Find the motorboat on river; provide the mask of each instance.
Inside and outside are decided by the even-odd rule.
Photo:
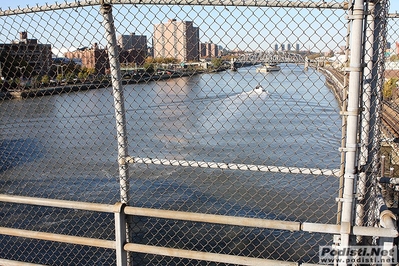
[[[273,63],[269,64],[265,64],[258,68],[256,70],[257,73],[263,73],[276,71],[280,71],[281,69],[281,67],[276,64],[272,64]]]
[[[260,85],[257,85],[253,91],[258,94],[264,93],[268,93],[269,92]]]

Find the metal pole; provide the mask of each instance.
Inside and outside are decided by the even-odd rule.
[[[126,122],[123,91],[118,49],[114,24],[112,13],[112,6],[108,4],[103,4],[101,7],[101,12],[104,18],[103,23],[105,29],[105,33],[107,41],[107,46],[110,65],[114,102],[117,135],[118,157],[120,188],[120,195],[121,203],[128,204],[129,200],[129,182],[128,165],[126,158],[128,155],[128,147],[126,126]],[[130,260],[129,255],[121,254],[117,254],[118,262],[123,263],[130,264]],[[127,234],[125,241],[129,243],[129,224],[125,218],[122,219],[125,221],[119,221],[125,223],[126,231],[122,231]],[[124,251],[119,248],[120,253]]]
[[[126,217],[124,213],[124,209],[125,205],[126,204],[118,203],[117,202],[114,214],[115,224],[115,239],[116,261],[116,265],[119,266],[123,266],[128,265],[128,262],[127,253],[124,248],[124,246],[126,243],[127,232],[126,221]]]
[[[374,17],[375,7],[374,3],[370,2],[367,4],[368,9],[365,27],[364,50],[364,61],[366,66],[364,69],[364,82],[362,95],[362,115],[360,133],[361,139],[361,143],[359,159],[359,166],[360,170],[357,191],[356,219],[355,224],[361,227],[364,223],[365,209],[364,211],[365,206],[367,187],[367,172],[370,166],[369,153],[370,120],[372,93],[373,72],[374,66],[374,52],[373,48],[374,40]],[[357,242],[359,245],[362,241],[362,236],[357,236]]]
[[[342,199],[343,193],[343,188],[345,167],[345,156],[344,149],[346,144],[346,140],[347,120],[346,115],[342,116],[341,147],[341,158],[340,171],[339,188],[338,197]],[[348,84],[348,75],[345,71],[342,98],[342,102],[341,113],[345,114],[347,110],[347,106]],[[347,29],[346,43],[345,52],[345,68],[349,60],[350,31],[350,23],[348,20]],[[342,208],[342,202],[338,202],[337,215],[337,224],[340,224],[341,220]],[[348,5],[352,6],[352,1],[348,1]],[[349,14],[352,15],[353,10],[349,10]]]
[[[224,1],[216,0],[200,1],[202,0],[181,0],[177,3],[180,5],[190,5],[213,6],[247,6],[262,7],[305,8],[309,9],[309,8],[321,10],[322,9],[347,9],[348,7],[346,2],[339,3],[332,1],[329,3],[325,1],[291,1],[269,0],[266,1],[250,0],[245,1],[245,3],[241,0]],[[21,7],[14,9],[0,10],[0,16],[7,16],[32,13],[58,10],[70,8],[78,8],[102,4],[105,0],[85,0],[81,1],[70,1],[62,3],[58,3],[50,5],[46,4],[42,6]],[[171,5],[177,5],[175,0],[158,1],[148,0],[117,0],[119,1],[112,1],[118,4],[123,4],[140,5],[147,4],[152,5],[156,4]]]
[[[118,161],[119,165],[120,187],[121,203],[128,203],[129,199],[128,190],[129,190],[128,175],[128,165],[125,158],[128,156],[128,146],[126,130],[126,122],[122,82],[119,59],[119,54],[117,46],[117,42],[115,32],[114,23],[112,15],[112,9],[111,5],[106,4],[101,7],[101,12],[104,18],[105,35],[108,43],[107,47],[110,64],[113,92],[115,111],[116,124],[118,148]]]
[[[377,179],[379,178],[380,159],[379,155],[381,146],[381,116],[382,108],[381,104],[383,83],[384,83],[383,71],[385,66],[386,28],[386,21],[384,18],[387,6],[386,1],[382,0],[370,0],[374,6],[374,26],[373,59],[372,57],[373,63],[371,89],[370,121],[369,150],[369,159],[370,171],[367,172],[367,181],[369,185],[368,193],[366,197],[368,199],[366,209],[369,213],[367,216],[367,226],[376,226],[379,219],[374,213],[377,208],[375,199],[378,195],[379,191]]]
[[[384,177],[385,173],[385,155],[382,155],[381,158],[381,167],[380,176],[383,177]]]
[[[359,0],[354,3],[352,19],[351,53],[348,99],[347,120],[347,135],[345,149],[346,154],[345,159],[345,165],[344,182],[342,202],[341,230],[340,233],[341,239],[340,248],[348,247],[350,243],[349,237],[351,233],[353,214],[354,185],[357,178],[357,159],[358,141],[357,143],[358,131],[359,101],[359,96],[362,68],[362,62],[361,58],[362,54],[362,46],[364,10],[364,0]],[[340,265],[345,265],[345,261],[344,263],[340,263]]]

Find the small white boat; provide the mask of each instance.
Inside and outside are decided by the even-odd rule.
[[[280,71],[281,69],[281,67],[276,64],[265,64],[255,70],[257,71],[255,72],[259,73],[263,73],[275,71]]]
[[[254,91],[254,92],[259,94],[264,92],[268,93],[269,92],[260,85],[257,85],[253,91]]]

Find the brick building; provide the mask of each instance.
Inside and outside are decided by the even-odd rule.
[[[134,63],[138,65],[142,65],[145,61],[147,54],[148,47],[147,46],[147,37],[143,35],[136,35],[134,32],[129,35],[120,35],[118,38],[118,44],[120,48],[120,62],[122,63],[129,64]]]
[[[22,72],[22,76],[29,77],[35,75],[44,75],[48,73],[50,69],[52,62],[52,53],[50,44],[39,44],[37,39],[28,39],[28,32],[20,32],[20,39],[9,44],[0,44],[0,50],[3,54],[7,55],[7,60],[11,60],[13,61],[18,60],[18,62],[11,63],[18,68],[21,68],[16,71]],[[2,73],[2,75],[7,76],[12,76],[11,73]],[[22,62],[28,65],[21,67],[19,66]],[[6,71],[4,68],[1,70]]]
[[[95,69],[97,73],[104,74],[105,74],[107,69],[109,69],[108,52],[104,49],[100,49],[97,44],[98,43],[95,43],[92,48],[82,48],[72,52],[67,52],[65,53],[65,57],[71,59],[77,59],[81,60],[82,64],[83,67]]]

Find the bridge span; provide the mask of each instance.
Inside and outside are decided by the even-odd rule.
[[[306,57],[302,56],[301,54],[285,51],[256,51],[254,52],[241,54],[236,58],[234,60],[234,64],[239,66],[240,65],[250,65],[270,63],[290,63],[303,64],[307,61]]]

